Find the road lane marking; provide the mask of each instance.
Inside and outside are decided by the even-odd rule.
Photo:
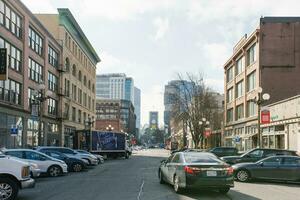
[[[142,183],[143,184],[141,184],[139,193],[137,197],[137,200],[141,200],[140,199],[142,192],[144,184],[144,179]]]

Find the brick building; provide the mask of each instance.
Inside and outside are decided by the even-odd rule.
[[[11,147],[18,147],[25,146],[29,147],[39,145],[38,136],[39,128],[41,131],[40,144],[55,145],[61,144],[61,137],[59,133],[61,129],[61,123],[57,119],[61,110],[59,103],[61,97],[57,94],[60,86],[59,77],[60,75],[59,68],[62,62],[60,55],[62,50],[59,44],[50,33],[30,11],[22,2],[18,0],[4,1],[0,0],[0,48],[7,48],[8,77],[6,81],[0,81],[0,146]],[[31,116],[31,111],[33,100],[42,93],[46,97],[40,105],[43,122],[39,127],[39,118]],[[10,136],[11,128],[19,130],[17,136]]]
[[[258,88],[262,87],[262,93],[268,93],[270,97],[269,101],[264,102],[263,106],[300,94],[300,80],[299,76],[300,72],[300,17],[265,17],[260,19],[259,27],[249,36],[245,35],[233,48],[233,54],[224,65],[225,93],[225,128],[223,136],[223,141],[226,146],[236,145],[241,150],[246,150],[258,146],[258,113],[255,98],[258,98]],[[233,139],[238,142],[235,143]]]

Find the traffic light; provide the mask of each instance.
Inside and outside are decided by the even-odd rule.
[[[5,48],[0,48],[0,80],[6,80],[7,78],[7,49]]]

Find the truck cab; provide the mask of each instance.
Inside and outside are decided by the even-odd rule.
[[[0,199],[7,200],[12,200],[16,199],[17,196],[20,189],[31,188],[35,187],[35,181],[31,178],[30,177],[30,167],[29,163],[23,162],[19,160],[9,156],[4,155],[0,150]]]

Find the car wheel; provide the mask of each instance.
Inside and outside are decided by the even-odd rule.
[[[238,170],[236,174],[236,179],[241,182],[247,182],[250,178],[250,174],[247,170],[241,169],[242,170]]]
[[[19,189],[19,188],[16,182],[13,180],[9,178],[5,178],[0,177],[0,199],[3,200],[12,200],[16,199]]]
[[[58,166],[54,165],[50,167],[49,167],[48,171],[48,175],[51,177],[56,177],[62,174],[62,169]]]
[[[177,193],[181,193],[182,192],[182,188],[180,188],[179,183],[179,178],[176,174],[174,177],[174,184],[173,182],[174,191]]]
[[[73,164],[72,168],[74,172],[79,172],[83,170],[83,168],[82,164],[78,163],[74,163],[76,164]]]
[[[159,172],[159,180],[160,184],[164,184],[165,183],[164,179],[163,174],[160,169]]]
[[[223,194],[227,194],[229,192],[230,188],[222,188],[218,190],[220,191],[219,192]]]

